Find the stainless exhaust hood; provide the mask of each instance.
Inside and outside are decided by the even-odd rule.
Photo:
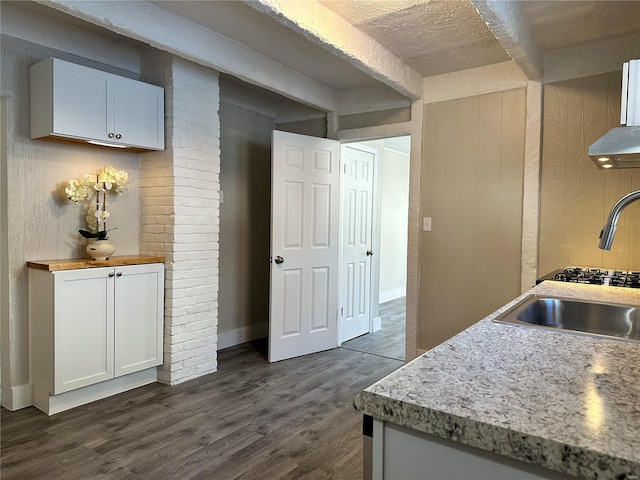
[[[589,147],[588,154],[599,169],[617,168],[640,168],[640,60],[631,60],[623,65],[622,97],[621,114],[621,124],[626,126],[613,128]]]

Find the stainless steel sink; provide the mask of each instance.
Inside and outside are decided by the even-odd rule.
[[[636,342],[640,342],[640,307],[601,303],[595,302],[547,296],[529,295],[517,304],[495,318],[494,322],[546,328],[568,333],[586,334]]]

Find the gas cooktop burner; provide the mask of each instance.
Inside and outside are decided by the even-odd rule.
[[[553,276],[553,280],[560,281],[578,283],[604,285],[635,288],[640,288],[640,272],[635,271],[633,272],[617,270],[605,270],[589,268],[572,267],[574,268],[566,268]]]

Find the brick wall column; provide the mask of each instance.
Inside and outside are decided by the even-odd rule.
[[[144,254],[161,254],[166,257],[165,272],[165,307],[164,362],[160,370],[159,380],[169,384],[176,384],[217,370],[217,352],[219,220],[219,189],[220,154],[219,95],[218,75],[215,71],[172,57],[166,53],[149,53],[145,58],[143,68],[144,80],[165,87],[165,151],[141,154],[141,217],[140,251]]]

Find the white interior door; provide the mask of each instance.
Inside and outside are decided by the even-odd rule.
[[[362,145],[342,145],[341,153],[343,169],[342,202],[342,231],[341,290],[340,343],[370,332],[371,273],[372,239],[372,227],[374,171],[377,153],[375,149]]]
[[[273,362],[337,347],[339,223],[339,170],[340,145],[338,141],[274,131],[272,139],[271,267],[269,342],[269,361]]]

